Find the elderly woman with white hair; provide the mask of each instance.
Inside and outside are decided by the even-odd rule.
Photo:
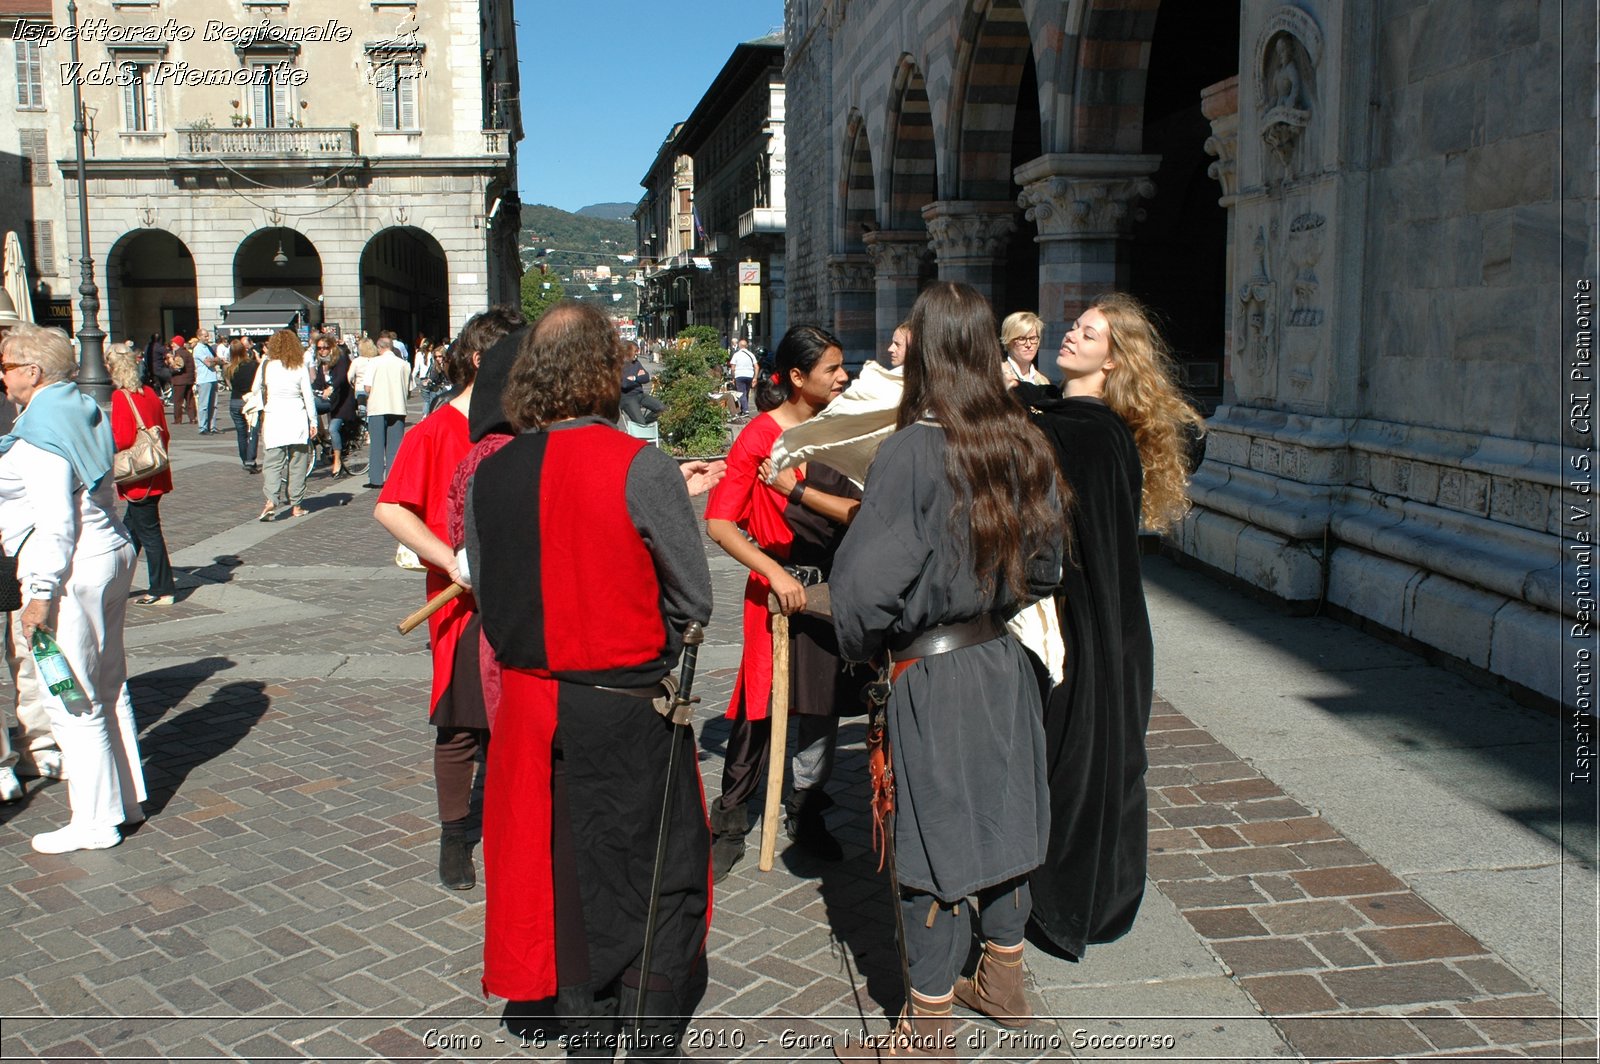
[[[70,342],[61,330],[19,324],[0,341],[0,367],[7,392],[23,409],[9,433],[0,438],[0,541],[18,561],[24,604],[20,618],[23,636],[31,640],[39,630],[52,633],[75,679],[75,688],[44,696],[66,771],[71,820],[66,827],[34,836],[32,847],[43,854],[109,848],[121,842],[120,826],[143,821],[144,784],[131,705],[127,697],[123,625],[136,554],[126,529],[115,513],[112,428],[95,403],[74,384],[77,368]]]

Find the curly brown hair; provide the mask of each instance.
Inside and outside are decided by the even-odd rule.
[[[1045,437],[1010,394],[995,367],[1002,357],[992,307],[977,290],[957,282],[939,282],[924,290],[916,300],[909,321],[910,338],[905,359],[905,385],[896,425],[902,429],[929,416],[943,427],[947,443],[945,474],[958,502],[951,523],[967,522],[980,586],[986,593],[1003,582],[1020,601],[1028,600],[1027,564],[1048,544],[1066,540],[1065,508],[1071,500]]]
[[[293,330],[281,329],[271,335],[266,345],[265,354],[266,359],[278,361],[287,368],[293,370],[300,369],[304,363],[304,349],[297,334]]]
[[[1190,441],[1203,433],[1204,421],[1178,388],[1173,360],[1148,308],[1126,293],[1113,293],[1096,299],[1091,305],[1105,316],[1108,325],[1112,368],[1106,372],[1104,402],[1123,419],[1133,433],[1143,467],[1142,524],[1151,531],[1163,532],[1182,518],[1190,506],[1188,486]]]
[[[561,300],[544,313],[522,339],[504,391],[503,406],[507,418],[518,431],[547,426],[563,419],[595,415],[614,421],[618,419],[623,353],[617,330],[599,309],[574,300]]]

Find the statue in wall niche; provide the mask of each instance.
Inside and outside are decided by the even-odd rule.
[[[1315,95],[1311,81],[1315,71],[1303,67],[1294,36],[1286,31],[1273,36],[1265,54],[1260,57],[1262,77],[1260,81],[1261,136],[1288,177],[1293,175],[1293,155],[1311,119],[1311,100]]]
[[[1276,327],[1277,309],[1276,286],[1268,271],[1266,230],[1261,227],[1253,244],[1256,260],[1255,271],[1238,292],[1239,319],[1245,323],[1239,339],[1239,364],[1248,380],[1264,381],[1272,373],[1276,352]]]

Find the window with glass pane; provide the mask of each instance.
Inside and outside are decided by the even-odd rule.
[[[18,93],[18,108],[39,109],[44,107],[41,48],[37,41],[19,39],[14,42]]]
[[[153,132],[159,130],[159,118],[155,88],[152,82],[152,64],[130,62],[124,64],[119,72],[123,93],[124,127],[127,132]]]
[[[417,64],[405,61],[386,62],[379,70],[376,80],[379,98],[379,129],[394,131],[418,129],[417,84],[420,73]]]

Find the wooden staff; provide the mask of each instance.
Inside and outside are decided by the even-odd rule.
[[[786,764],[787,728],[790,704],[790,646],[789,617],[783,613],[776,595],[769,595],[769,609],[772,614],[773,648],[773,677],[770,713],[771,733],[767,787],[758,862],[759,871],[768,872],[773,867]],[[806,603],[801,613],[831,619],[831,598],[826,583],[806,588]]]
[[[397,625],[398,632],[403,635],[409,633],[428,619],[431,615],[469,589],[465,586],[458,583],[452,583],[449,587],[431,597],[424,606],[408,616]]]

